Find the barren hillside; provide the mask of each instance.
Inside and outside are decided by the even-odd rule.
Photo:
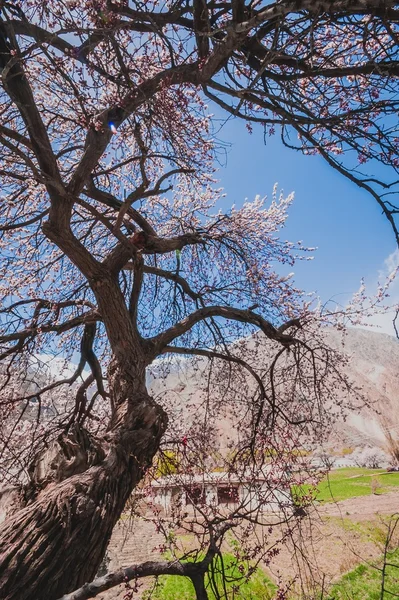
[[[347,446],[383,445],[385,441],[383,430],[383,422],[394,435],[399,435],[399,343],[394,337],[369,330],[351,328],[343,338],[337,331],[330,331],[327,335],[328,342],[333,347],[341,350],[349,357],[348,373],[355,386],[361,389],[366,399],[367,406],[349,412],[345,421],[341,420],[337,424],[334,439],[338,445]],[[181,362],[168,374],[160,373],[151,383],[152,392],[159,398],[164,398],[168,405],[174,409],[173,423],[182,423],[182,428],[197,423],[205,403],[205,395],[201,391],[204,387],[207,361],[199,361],[195,371],[188,362]],[[223,441],[233,434],[231,415],[225,414],[217,425],[217,429]],[[253,340],[249,338],[247,342],[249,348],[253,346]]]
[[[348,371],[355,384],[362,388],[364,394],[370,404],[370,408],[364,408],[358,413],[353,412],[349,414],[346,423],[342,423],[338,429],[344,443],[356,446],[370,443],[383,444],[385,440],[383,430],[384,424],[395,435],[399,436],[399,342],[392,336],[361,329],[353,328],[348,331],[343,348],[340,336],[335,332],[330,332],[329,337],[332,346],[343,349],[350,358]]]

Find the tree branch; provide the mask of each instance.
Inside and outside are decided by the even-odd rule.
[[[293,324],[295,325],[298,320],[289,321],[290,325],[281,330],[275,327],[261,316],[249,310],[245,310],[231,307],[215,306],[208,306],[197,310],[187,317],[162,333],[150,339],[149,342],[153,345],[155,355],[161,354],[166,346],[189,330],[196,324],[210,317],[219,317],[233,320],[255,325],[270,339],[277,341],[287,347],[296,343],[297,340],[292,336],[284,334],[283,331]]]
[[[90,181],[84,191],[84,194],[93,199],[117,211],[121,209],[123,203],[114,196],[110,192],[102,190],[96,187],[93,181]],[[129,207],[127,213],[143,231],[150,235],[156,236],[156,232],[151,225],[136,209]]]
[[[204,242],[203,235],[197,232],[193,232],[169,238],[162,238],[157,236],[147,235],[144,236],[143,247],[139,250],[144,254],[165,254],[177,250],[181,250],[186,246],[199,244]],[[124,245],[118,244],[104,261],[103,264],[113,272],[118,272],[125,267],[129,259],[135,254],[135,248],[133,241],[131,253]]]
[[[202,560],[197,562],[165,561],[149,561],[110,573],[102,577],[96,579],[91,583],[87,583],[77,590],[69,594],[63,596],[58,600],[87,600],[96,596],[101,592],[105,591],[123,583],[136,579],[149,576],[172,575],[176,575],[188,577],[191,579],[196,590],[203,590],[202,582],[204,575],[215,556],[217,552],[217,541],[223,538],[226,531],[232,527],[230,522],[223,522],[216,530],[210,529],[210,542],[205,556]],[[207,596],[198,596],[198,600],[206,600]]]
[[[143,271],[148,274],[152,274],[160,277],[166,279],[170,280],[178,284],[181,288],[183,292],[187,294],[193,301],[197,301],[201,298],[201,294],[198,293],[193,290],[192,289],[186,279],[175,273],[156,267],[145,265]],[[129,262],[124,266],[124,269],[129,270],[134,270],[134,265]]]
[[[30,339],[40,334],[54,332],[58,334],[69,330],[83,324],[93,323],[101,319],[98,311],[94,310],[59,324],[46,324],[38,326],[33,326],[17,332],[0,336],[0,343],[5,343],[10,341]]]
[[[78,590],[69,594],[63,596],[58,600],[87,600],[96,596],[100,593],[126,582],[136,579],[149,576],[172,575],[176,575],[190,577],[200,572],[202,563],[184,563],[177,561],[170,562],[162,561],[148,561],[141,564],[131,566],[121,570],[106,574],[105,576],[96,579],[91,583],[87,583]]]
[[[187,82],[196,83],[198,79],[198,72],[197,63],[189,63],[161,71],[151,78],[146,80],[124,98],[123,107],[119,106],[110,107],[97,115],[97,122],[103,126],[98,130],[92,128],[88,131],[85,144],[86,150],[68,185],[68,190],[76,195],[80,193],[105,150],[113,134],[108,126],[111,121],[117,128],[129,116],[142,105],[159,90],[161,85],[166,82],[168,86]]]
[[[224,354],[216,351],[198,348],[189,348],[177,346],[166,346],[162,351],[162,353],[174,353],[182,355],[203,356],[209,358],[214,358],[237,364],[247,370],[256,381],[261,391],[262,398],[268,398],[261,377],[256,372],[245,360],[230,354]]]
[[[143,281],[144,265],[144,261],[142,255],[137,254],[134,260],[134,263],[130,263],[133,269],[134,273],[134,279],[131,293],[129,303],[129,312],[131,316],[133,324],[136,325],[137,316],[139,299],[141,291]]]
[[[0,22],[0,52],[3,84],[9,96],[16,105],[27,128],[29,134],[31,147],[32,147],[39,164],[44,174],[60,184],[61,180],[57,164],[46,129],[35,102],[31,88],[23,70],[19,56],[19,48],[10,46],[6,39],[5,28],[2,19]],[[11,53],[11,49],[15,53],[14,57]]]
[[[142,166],[143,178],[143,183],[137,187],[137,189],[130,193],[121,204],[115,227],[115,230],[119,228],[123,220],[124,215],[131,209],[131,205],[141,199],[152,197],[169,191],[173,188],[170,185],[167,189],[163,189],[159,186],[168,178],[180,173],[193,173],[194,169],[176,168],[162,175],[157,182],[154,188],[146,189],[148,185],[148,180],[144,174],[145,172]],[[135,211],[136,215],[137,211]]]
[[[378,13],[379,10],[389,18],[395,19],[399,19],[399,11],[395,9],[399,6],[397,0],[364,0],[300,0],[286,1],[282,0],[274,3],[261,10],[250,19],[236,26],[235,31],[238,33],[247,32],[266,21],[278,18],[283,18],[292,13],[299,13],[306,10],[312,14],[337,14],[345,12],[347,14],[366,14],[370,12]]]

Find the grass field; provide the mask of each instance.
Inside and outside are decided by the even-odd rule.
[[[384,582],[384,591],[382,595],[382,558],[367,564],[361,564],[344,575],[339,580],[320,596],[323,600],[386,600],[390,598],[399,597],[399,549],[387,553]],[[216,572],[213,583],[218,588],[218,594],[214,593],[209,578],[207,578],[207,590],[210,600],[214,600],[221,597],[226,600],[275,600],[277,588],[260,568],[256,569],[249,582],[237,568],[234,557],[229,554],[223,554],[227,595],[225,595],[220,574]],[[179,576],[160,576],[156,589],[147,591],[151,600],[195,600],[195,593],[192,583],[188,578]],[[294,596],[289,596],[293,600]]]
[[[390,565],[385,568],[384,593],[382,593],[382,560],[375,565],[362,564],[346,574],[334,585],[330,589],[328,595],[324,596],[325,600],[385,600],[399,596],[399,549],[387,554],[387,561]]]
[[[223,565],[225,577],[227,596],[224,595],[223,591],[222,578],[220,572],[215,573],[212,581],[210,581],[210,577],[206,577],[207,592],[210,600],[214,600],[221,596],[227,600],[272,600],[275,596],[277,588],[261,569],[258,567],[248,582],[245,578],[245,573],[241,573],[236,565],[233,555],[227,554],[223,554]],[[159,584],[151,595],[151,600],[195,600],[196,597],[193,585],[188,578],[180,576],[168,576],[159,576],[158,581]],[[215,568],[216,571],[221,571],[221,565],[217,561]],[[219,593],[213,592],[215,585]]]
[[[315,494],[316,499],[321,502],[330,502],[348,499],[353,497],[370,495],[373,493],[381,494],[396,490],[399,491],[399,472],[389,473],[381,469],[351,468],[342,468],[331,471],[326,478],[321,481],[318,485]],[[293,488],[293,494],[300,499],[304,494],[308,494],[312,487],[305,485]]]

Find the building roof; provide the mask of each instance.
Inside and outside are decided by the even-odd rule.
[[[241,474],[224,472],[216,472],[197,474],[176,474],[163,476],[151,482],[151,487],[162,488],[188,486],[197,485],[233,485],[261,483],[267,483],[271,486],[286,486],[289,482],[289,477],[287,472],[282,470],[278,471],[275,469],[267,471],[264,469],[255,474],[251,472]]]

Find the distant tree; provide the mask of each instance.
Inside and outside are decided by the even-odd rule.
[[[8,516],[0,532],[0,597],[9,600],[52,600],[94,578],[117,518],[151,462],[167,427],[167,412],[147,394],[145,369],[165,354],[194,355],[227,362],[233,373],[244,370],[256,382],[256,390],[246,398],[247,450],[257,458],[256,448],[281,423],[298,426],[303,436],[309,423],[323,423],[323,398],[345,385],[328,350],[318,341],[309,304],[287,277],[277,274],[273,263],[291,264],[306,249],[278,239],[290,200],[276,196],[268,206],[260,198],[224,213],[215,205],[220,195],[214,184],[213,164],[217,150],[213,121],[204,102],[208,99],[234,116],[264,127],[267,136],[279,128],[284,143],[306,153],[319,152],[332,166],[374,196],[397,234],[393,196],[398,166],[397,33],[398,3],[389,0],[283,1],[272,3],[179,2],[162,5],[116,0],[0,0],[1,121],[0,126],[2,195],[0,213],[1,251],[0,278],[1,330],[3,479],[22,483],[19,510]],[[232,351],[229,343],[258,330],[271,342],[272,356],[265,371]],[[46,385],[35,375],[44,353],[69,360],[77,352],[80,363],[73,374],[63,375],[61,368]],[[202,575],[217,549],[213,545],[205,562],[184,569],[195,581],[198,598],[206,598]],[[367,160],[381,162],[389,179],[383,180],[360,174]]]
[[[361,467],[370,468],[379,468],[385,464],[386,464],[389,459],[388,454],[384,452],[381,448],[377,447],[367,447],[359,450],[353,454],[353,459],[356,464]]]
[[[314,452],[314,456],[319,463],[327,470],[331,470],[336,462],[337,462],[337,457],[334,456],[325,449],[321,448]]]

